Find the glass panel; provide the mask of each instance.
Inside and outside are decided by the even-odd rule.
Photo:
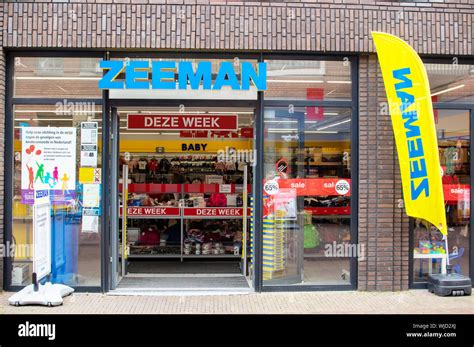
[[[336,108],[307,108],[295,108],[290,114],[286,108],[265,108],[264,169],[265,176],[264,189],[264,226],[263,230],[264,274],[264,285],[283,284],[350,284],[350,258],[357,255],[357,249],[350,244],[350,201],[351,113],[350,109]]]
[[[63,283],[76,286],[100,286],[100,235],[101,231],[100,184],[79,184],[80,167],[94,165],[101,168],[101,155],[100,150],[81,151],[81,135],[86,135],[87,131],[80,128],[87,121],[98,122],[99,130],[101,122],[101,108],[92,104],[80,103],[53,106],[29,105],[14,107],[14,118],[13,219],[12,230],[16,253],[13,260],[12,285],[26,285],[31,283],[33,239],[33,189],[48,189],[52,198],[51,218],[52,224],[52,269],[51,278],[53,283]],[[89,139],[83,138],[82,143],[90,143],[94,137],[90,131]],[[100,142],[95,145],[100,146]]]
[[[350,100],[352,87],[351,80],[351,66],[350,61],[341,59],[340,61],[325,61],[313,60],[309,61],[299,60],[267,60],[267,90],[265,93],[265,99],[314,100]]]
[[[60,98],[62,97],[79,98],[102,98],[102,92],[98,87],[98,82],[102,76],[102,72],[99,68],[99,62],[100,58],[82,58],[48,57],[15,57],[14,70],[14,97]]]
[[[448,64],[425,64],[427,71],[431,89],[432,99],[435,102],[447,102],[470,103],[474,101],[474,65]]]
[[[468,276],[469,272],[470,206],[470,134],[470,112],[461,110],[435,110],[435,117],[437,128],[440,161],[443,171],[443,188],[445,197],[446,213],[448,228],[448,242],[450,263],[453,267],[453,271]],[[440,272],[441,261],[439,257],[446,253],[446,248],[440,232],[433,227],[419,220],[415,220],[414,239],[414,282],[426,281],[429,272],[436,273]]]

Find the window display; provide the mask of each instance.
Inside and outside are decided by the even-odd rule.
[[[469,134],[470,124],[469,111],[455,110],[435,110],[436,123],[438,136],[439,155],[442,173],[442,180],[445,202],[446,216],[448,228],[448,250],[441,234],[438,230],[419,220],[415,220],[413,232],[413,256],[414,260],[413,277],[414,282],[426,281],[429,274],[442,272],[443,264],[449,260],[453,272],[469,276],[470,202],[470,138]]]
[[[240,261],[243,255],[244,246],[243,242],[249,242],[249,233],[244,233],[245,224],[243,218],[251,218],[251,209],[244,210],[244,206],[249,205],[252,194],[253,167],[250,156],[225,155],[232,147],[241,154],[252,151],[253,140],[238,130],[235,137],[230,134],[213,134],[209,131],[199,135],[198,142],[194,136],[188,137],[185,131],[173,132],[167,131],[166,141],[155,142],[160,138],[152,131],[127,129],[121,132],[120,155],[120,170],[127,170],[128,183],[120,179],[120,204],[122,212],[124,204],[122,193],[125,187],[128,193],[125,203],[127,209],[126,220],[121,217],[120,230],[126,225],[126,241],[129,248],[129,260],[144,258],[178,259],[182,261],[186,259],[232,259]],[[251,113],[247,111],[238,115],[239,128],[252,126]],[[159,152],[152,152],[158,145],[162,146]],[[134,150],[139,146],[141,150]]]
[[[264,190],[263,253],[264,266],[263,271],[264,285],[301,284],[350,284],[350,259],[358,256],[357,248],[351,242],[350,222],[351,204],[351,154],[350,129],[351,113],[350,109],[323,108],[322,118],[316,121],[311,118],[307,107],[290,109],[267,107],[265,111],[265,160],[264,164],[265,178]]]
[[[12,260],[12,273],[11,284],[21,286],[32,282],[33,222],[32,218],[34,190],[48,190],[51,201],[51,231],[52,259],[51,282],[75,286],[100,286],[100,243],[102,212],[101,206],[101,181],[83,181],[82,173],[84,169],[101,170],[101,154],[98,148],[99,138],[97,130],[101,131],[99,120],[101,113],[100,107],[83,108],[82,103],[79,111],[73,107],[64,115],[58,105],[17,105],[14,109],[14,156],[12,238],[15,250],[15,255]],[[94,154],[94,167],[86,168],[81,161],[81,152],[86,139]],[[85,135],[84,124],[94,124],[95,132],[93,137]]]

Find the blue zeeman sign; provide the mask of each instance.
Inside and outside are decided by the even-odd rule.
[[[252,83],[259,90],[267,90],[267,74],[266,63],[257,63],[257,71],[251,62],[243,62],[239,64],[241,74],[237,74],[234,68],[234,64],[230,62],[221,62],[214,82],[212,76],[212,62],[199,62],[194,70],[192,62],[180,61],[181,62],[167,61],[153,61],[133,60],[127,62],[114,60],[101,60],[100,67],[107,72],[99,82],[99,88],[104,89],[187,89],[199,89],[201,85],[204,90],[220,90],[224,87],[229,87],[233,90],[249,90]],[[125,76],[125,80],[117,80],[117,77],[124,72]],[[175,77],[176,73],[178,77],[176,84]]]

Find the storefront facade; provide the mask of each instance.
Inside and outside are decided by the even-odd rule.
[[[450,237],[450,257],[458,272],[473,277],[473,244],[470,219],[471,195],[471,120],[474,113],[473,6],[462,1],[417,3],[337,4],[333,1],[301,3],[209,2],[198,4],[164,3],[116,4],[111,0],[86,3],[1,3],[0,72],[0,116],[4,119],[1,173],[4,177],[3,244],[17,250],[16,256],[3,258],[3,289],[12,290],[29,283],[29,254],[21,255],[19,246],[31,244],[31,190],[39,180],[59,195],[53,207],[53,281],[67,283],[85,291],[113,291],[123,278],[121,242],[125,224],[129,241],[137,231],[137,247],[128,249],[130,259],[157,255],[182,262],[204,255],[233,257],[253,291],[302,290],[402,290],[424,286],[428,271],[439,271],[439,259],[427,259],[425,249],[437,244],[439,236],[420,222],[408,219],[399,205],[401,187],[390,120],[382,80],[369,31],[393,32],[406,40],[424,57],[431,85],[438,133]],[[100,61],[140,62],[191,63],[195,70],[200,62],[210,63],[210,85],[229,84],[220,91],[184,85],[183,90],[151,91],[98,88],[104,72],[99,67]],[[205,128],[206,136],[195,126],[164,128],[165,118],[185,116],[205,124],[208,115],[236,122],[227,128]],[[218,171],[219,154],[229,148],[253,155],[242,168],[225,166],[216,181],[207,176]],[[50,160],[50,177],[30,168],[48,153]],[[224,64],[230,64],[240,85],[233,89],[228,73],[219,81]],[[155,239],[142,228],[166,228],[167,240]],[[244,64],[254,69],[253,85],[244,89]],[[202,230],[220,229],[222,239],[199,238]],[[259,88],[256,82],[262,63],[266,68],[266,88]],[[172,71],[171,83],[178,87],[180,71],[169,65],[163,71]],[[151,119],[152,129],[133,123],[146,115]],[[153,225],[142,214],[151,207],[154,212]],[[226,203],[208,203],[213,197],[226,196]],[[141,198],[135,209],[124,208],[123,200],[130,204]],[[132,85],[122,71],[116,79]],[[30,136],[42,138],[33,149]],[[223,240],[232,228],[228,250]],[[170,170],[157,165],[170,161]],[[173,226],[176,230],[176,244],[171,239]],[[205,172],[199,177],[189,166]],[[219,218],[211,213],[230,213]],[[210,213],[197,219],[195,213]]]

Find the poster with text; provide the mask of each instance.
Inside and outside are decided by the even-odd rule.
[[[274,201],[273,206],[276,219],[283,220],[295,220],[297,217],[297,195],[295,189],[280,189],[278,193],[273,196]]]
[[[71,200],[75,199],[76,175],[76,128],[70,127],[24,127],[22,131],[21,191],[22,195],[22,203],[31,205],[34,201],[34,190],[49,190],[52,204],[64,204]]]

